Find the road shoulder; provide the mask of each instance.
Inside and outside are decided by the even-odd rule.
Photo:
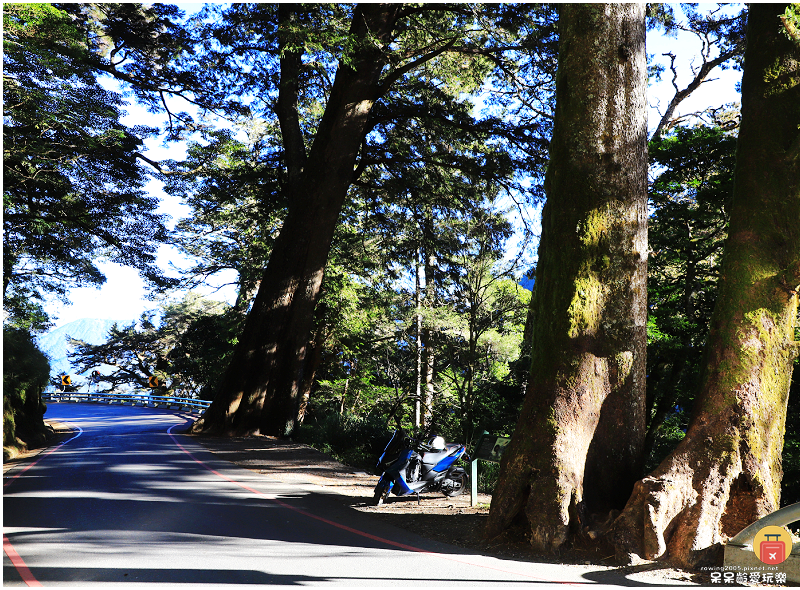
[[[507,538],[488,542],[482,535],[491,499],[490,495],[480,494],[476,506],[471,505],[469,493],[451,499],[439,494],[425,494],[420,497],[391,498],[381,507],[372,506],[370,502],[378,477],[344,465],[325,454],[306,445],[265,436],[237,437],[191,437],[221,459],[280,481],[305,483],[322,487],[326,492],[338,494],[342,501],[353,509],[372,514],[378,519],[426,538],[502,559],[558,564],[586,570],[587,581],[618,585],[676,585],[709,584],[710,578],[706,575],[679,569],[655,561],[621,568],[610,565],[612,557],[572,551],[569,555],[545,556],[534,554],[527,544]]]

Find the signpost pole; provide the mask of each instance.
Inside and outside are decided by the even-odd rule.
[[[477,471],[478,460],[477,456],[478,452],[481,447],[481,443],[484,437],[489,434],[485,429],[479,438],[475,448],[474,456],[470,464],[470,484],[471,482],[470,498],[471,506],[473,507],[477,505],[477,501],[478,493],[477,489],[478,479],[478,469]]]
[[[500,463],[503,452],[505,448],[510,442],[510,437],[491,435],[485,430],[479,438],[474,450],[472,457],[470,478],[471,480],[471,506],[477,506],[477,482],[478,478],[477,467],[478,460],[488,461],[496,463]]]
[[[477,487],[478,472],[477,469],[478,459],[471,460],[470,469],[470,473],[471,489],[470,496],[471,506],[473,507],[477,505],[477,494],[478,496]]]

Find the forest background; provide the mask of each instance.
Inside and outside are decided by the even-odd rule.
[[[6,5],[4,12],[4,388],[4,440],[33,444],[42,434],[40,392],[50,379],[46,359],[36,353],[32,337],[50,322],[42,302],[54,296],[68,302],[71,288],[104,282],[98,261],[111,260],[136,268],[157,296],[185,293],[127,325],[114,326],[102,345],[73,341],[76,373],[102,368],[101,388],[146,387],[150,376],[158,376],[165,394],[214,399],[231,359],[292,203],[293,154],[319,136],[339,65],[358,52],[347,32],[355,5],[314,5],[288,16],[272,5],[212,5],[186,19],[170,5]],[[393,73],[367,119],[364,141],[341,151],[354,153],[354,172],[331,241],[311,321],[294,435],[356,466],[370,467],[393,427],[430,431],[472,446],[482,431],[511,436],[525,395],[530,359],[530,299],[540,210],[553,121],[558,41],[558,7],[547,5],[443,5],[429,9],[407,4],[409,21],[386,50]],[[744,47],[744,7],[650,5],[650,35],[694,34],[701,44],[687,84],[678,84],[650,138],[646,460],[641,475],[651,472],[684,436],[693,407],[727,232],[739,118],[738,104],[717,104],[680,116],[676,107],[721,68],[740,68]],[[783,450],[782,504],[800,501],[800,396],[795,362]],[[153,178],[186,204],[190,214],[171,228],[147,185]],[[160,267],[156,254],[160,243],[176,246],[193,264],[177,276]],[[196,292],[222,273],[234,277],[235,299],[228,303]],[[185,157],[153,159],[142,148],[146,137],[186,146]],[[670,79],[677,71],[675,52],[649,56],[650,79]],[[152,111],[152,126],[125,124],[122,117],[129,102]],[[480,486],[490,492],[497,472],[487,469]],[[289,92],[297,108],[283,108]]]

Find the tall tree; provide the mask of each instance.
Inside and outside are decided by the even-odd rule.
[[[515,184],[516,167],[507,151],[498,147],[488,129],[476,128],[471,122],[472,101],[456,100],[436,88],[427,89],[418,83],[426,92],[416,91],[422,104],[431,114],[411,120],[408,125],[380,128],[381,148],[366,157],[367,165],[363,174],[356,183],[356,194],[362,195],[368,211],[365,230],[382,237],[384,254],[400,275],[413,267],[415,318],[414,333],[410,335],[415,343],[415,425],[424,428],[429,427],[435,392],[434,379],[437,349],[432,321],[442,293],[464,269],[461,253],[475,254],[474,237],[469,235],[470,219],[478,225],[491,216],[483,210]],[[432,113],[440,108],[464,123],[455,128]],[[502,231],[497,229],[498,222],[485,226],[494,248]],[[459,80],[461,89],[477,90],[475,80],[469,88],[466,80]]]
[[[414,72],[447,55],[491,56],[503,63],[504,45],[495,43],[495,33],[475,26],[475,14],[470,8],[457,5],[414,5],[386,4],[294,6],[282,5],[235,5],[225,12],[226,24],[213,32],[226,49],[213,55],[220,61],[233,54],[228,71],[231,83],[246,83],[242,96],[253,92],[253,77],[272,79],[285,168],[282,190],[288,203],[286,218],[274,246],[237,349],[215,402],[192,429],[197,432],[289,434],[295,427],[315,308],[332,237],[349,187],[363,170],[372,132],[389,121],[397,125],[428,113],[413,101],[381,112],[374,106]],[[438,72],[428,71],[418,79],[434,89],[450,79],[457,80],[454,71],[471,76],[464,60]],[[245,73],[236,55],[246,56],[256,64]],[[522,145],[528,130],[506,130]],[[500,13],[486,21],[500,30],[505,16]],[[455,118],[450,124],[455,128],[463,122]],[[480,121],[472,124],[490,126],[494,123]],[[263,101],[270,93],[255,98]],[[438,115],[447,121],[447,112]],[[519,46],[507,50],[519,52]]]
[[[478,422],[485,422],[485,418],[478,415],[478,409],[487,405],[487,384],[494,386],[506,376],[508,366],[519,354],[529,292],[513,281],[514,262],[504,264],[500,260],[502,249],[511,232],[510,224],[503,218],[489,211],[479,211],[465,223],[464,247],[453,256],[458,273],[452,273],[448,282],[452,284],[441,302],[449,307],[449,317],[441,318],[434,326],[441,335],[442,360],[439,370],[442,386],[455,394],[456,403],[444,401],[440,404],[456,414],[461,426],[460,432],[455,433],[459,440],[469,441],[474,439],[474,429]]]
[[[3,7],[3,289],[4,323],[33,331],[44,329],[49,320],[40,302],[49,295],[64,300],[70,287],[101,284],[106,280],[97,263],[104,259],[137,268],[152,285],[163,286],[168,283],[154,262],[158,245],[166,240],[163,216],[156,213],[158,201],[143,190],[149,174],[140,164],[142,138],[154,131],[143,126],[130,128],[121,122],[125,102],[120,93],[109,91],[97,82],[98,65],[87,45],[83,29],[63,9],[55,5],[15,3]],[[41,438],[46,431],[40,394],[49,372],[47,360],[24,331],[12,331],[5,365],[19,365],[19,370],[9,374],[7,405],[4,400],[4,438],[10,446],[17,436]]]
[[[490,537],[499,534],[519,518],[527,521],[535,549],[556,550],[567,541],[571,527],[581,528],[586,514],[623,506],[636,476],[645,430],[644,417],[646,322],[647,197],[645,7],[640,4],[560,4],[560,36],[555,123],[545,187],[547,192],[532,307],[535,316],[532,339],[532,364],[527,393],[514,435],[501,463],[501,474],[494,493],[486,532]]]
[[[295,6],[283,4],[278,6],[278,39],[281,73],[276,107],[284,141],[289,184],[286,189],[290,207],[279,237],[276,242],[239,344],[227,371],[222,388],[212,405],[193,427],[193,431],[260,432],[285,435],[291,433],[296,422],[300,380],[316,303],[335,225],[352,178],[371,109],[380,90],[381,74],[387,63],[384,48],[390,44],[393,29],[403,7],[399,5],[363,5],[355,8],[349,34],[349,48],[337,73],[313,143],[307,153],[298,112],[303,39],[297,36],[305,14]]]
[[[794,336],[800,281],[800,49],[782,34],[780,16],[787,5],[752,4],[750,8],[742,85],[742,121],[737,145],[735,179],[729,233],[725,246],[722,273],[707,344],[700,388],[686,436],[675,450],[647,477],[638,482],[625,509],[615,523],[612,535],[621,559],[636,554],[652,560],[667,554],[676,562],[692,566],[715,558],[721,542],[779,506],[783,439],[793,360],[798,352]]]

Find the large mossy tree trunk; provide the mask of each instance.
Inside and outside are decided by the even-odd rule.
[[[560,4],[560,37],[555,124],[546,183],[547,194],[533,298],[532,361],[526,397],[512,440],[503,457],[499,480],[493,496],[486,533],[493,538],[523,518],[529,526],[534,549],[554,552],[587,523],[587,515],[623,507],[638,476],[645,430],[647,198],[645,5],[641,4]]]
[[[720,543],[779,506],[781,461],[788,394],[797,346],[794,337],[800,279],[800,49],[782,34],[780,16],[786,5],[750,4],[742,90],[742,122],[738,139],[733,202],[718,294],[706,347],[700,389],[685,438],[651,475],[638,482],[626,508],[614,524],[611,536],[620,559],[628,561],[635,555],[650,559],[666,556],[685,567],[718,562]]]
[[[358,153],[363,142],[373,104],[380,95],[381,74],[386,64],[384,48],[388,43],[402,4],[361,4],[355,9],[350,32],[351,50],[339,67],[312,146],[306,156],[297,108],[302,55],[296,48],[302,46],[302,41],[291,37],[297,29],[291,5],[280,5],[279,10],[281,49],[279,95],[276,108],[279,118],[287,165],[289,210],[260,283],[260,287],[233,356],[212,405],[192,427],[195,433],[290,435],[296,426],[314,311],[333,235],[347,191],[352,182]]]

